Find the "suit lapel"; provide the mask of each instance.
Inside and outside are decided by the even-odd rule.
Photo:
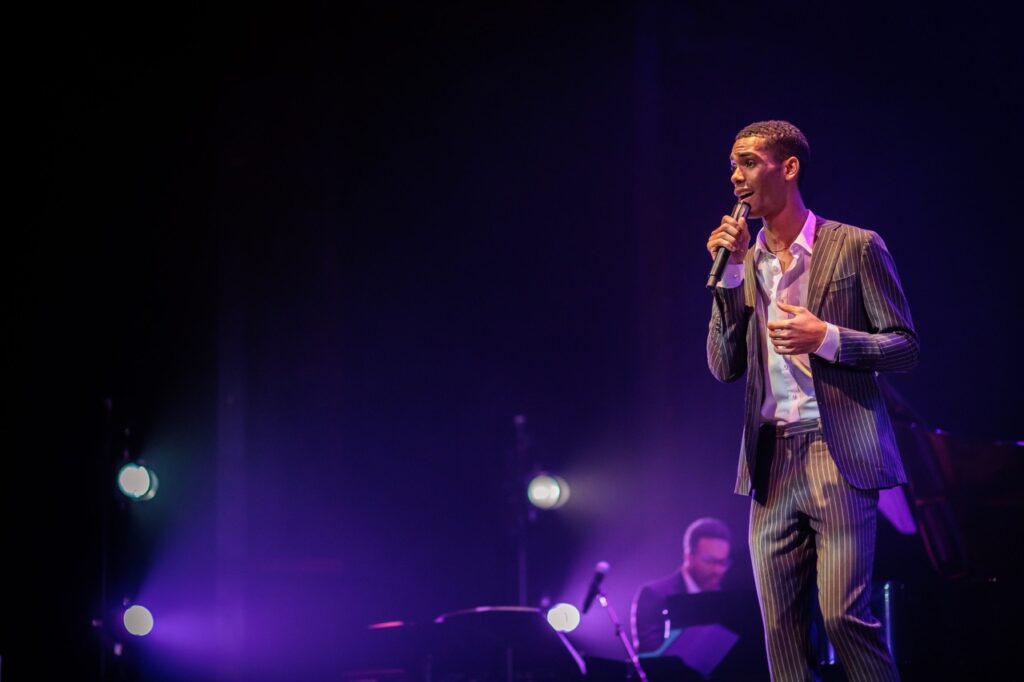
[[[746,254],[744,264],[744,287],[745,303],[747,307],[754,308],[756,304],[757,288],[757,281],[754,263],[755,255],[755,250],[752,246]]]
[[[832,277],[845,237],[845,231],[838,230],[839,224],[833,221],[827,221],[819,217],[817,221],[806,303],[805,307],[814,315],[818,314],[825,288]]]

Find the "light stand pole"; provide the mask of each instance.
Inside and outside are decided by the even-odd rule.
[[[515,510],[516,517],[515,522],[517,574],[517,602],[519,606],[526,606],[528,597],[527,586],[527,569],[528,561],[527,534],[530,518],[531,510],[521,490],[521,481],[527,471],[526,460],[526,455],[529,448],[529,438],[526,432],[526,416],[521,414],[514,417],[516,436],[514,455],[513,478],[517,483]]]

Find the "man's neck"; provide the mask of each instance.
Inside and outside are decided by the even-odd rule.
[[[684,563],[680,568],[680,572],[687,587],[688,593],[698,593],[703,591],[693,578],[689,574],[689,569],[688,565]]]
[[[805,206],[800,195],[796,194],[786,204],[780,212],[772,216],[765,216],[764,224],[770,249],[785,248],[792,244],[801,231],[807,218],[808,210]]]

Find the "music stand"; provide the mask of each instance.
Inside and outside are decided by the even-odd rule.
[[[482,606],[446,614],[437,618],[432,632],[428,667],[431,679],[443,680],[445,676],[509,682],[528,673],[533,679],[566,680],[583,680],[586,670],[582,659],[563,634],[554,630],[539,609],[514,606]]]
[[[691,667],[710,679],[759,679],[767,677],[767,663],[764,648],[763,628],[756,596],[752,591],[719,591],[691,594],[668,595],[665,600],[671,635],[659,650],[649,655],[658,656],[678,656]]]

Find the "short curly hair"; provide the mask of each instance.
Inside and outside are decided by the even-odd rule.
[[[687,528],[684,535],[683,546],[684,553],[691,554],[700,540],[706,538],[723,540],[731,543],[731,534],[727,525],[721,520],[710,517],[704,517],[693,521]]]
[[[798,186],[802,188],[807,169],[809,158],[809,144],[804,134],[792,123],[782,120],[768,120],[753,123],[744,127],[736,136],[736,140],[747,137],[762,137],[765,141],[766,147],[774,157],[776,161],[780,162],[793,155],[799,160],[800,166],[798,177]]]

